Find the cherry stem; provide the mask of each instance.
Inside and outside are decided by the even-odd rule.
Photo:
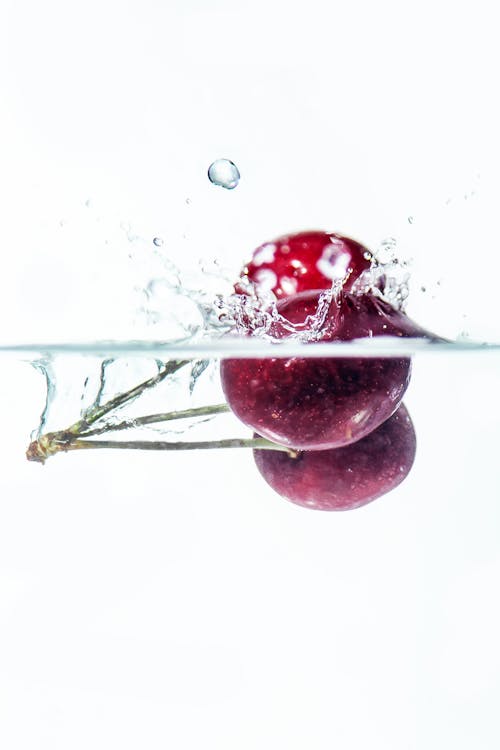
[[[230,412],[230,407],[226,404],[217,404],[208,406],[191,408],[189,409],[150,415],[134,418],[115,424],[109,424],[90,430],[86,430],[78,433],[78,437],[88,437],[98,435],[110,431],[116,431],[133,428],[145,425],[186,418],[194,418],[202,416],[208,416]]]
[[[186,365],[189,361],[177,360],[166,363],[164,368],[155,376],[147,380],[128,391],[118,394],[103,405],[96,404],[84,413],[82,418],[66,429],[44,434],[29,445],[26,455],[28,460],[44,463],[47,458],[58,453],[73,450],[100,449],[163,450],[186,450],[232,448],[247,448],[287,452],[291,457],[297,457],[297,452],[263,438],[244,439],[240,438],[191,442],[87,440],[86,438],[110,432],[179,419],[213,415],[230,412],[228,404],[218,404],[150,415],[124,420],[116,424],[106,424],[90,429],[94,424],[112,411],[137,398],[146,390],[154,387],[167,377]]]
[[[110,412],[137,398],[146,390],[154,387],[164,380],[167,376],[173,374],[189,362],[186,360],[174,360],[166,363],[164,369],[160,371],[157,375],[141,383],[130,390],[117,395],[104,404],[91,407],[84,415],[81,419],[68,428],[67,432],[76,435],[81,435],[89,427]]]
[[[277,444],[264,438],[242,438],[224,439],[212,441],[182,442],[154,441],[138,441],[87,440],[77,438],[69,432],[62,431],[57,433],[48,433],[30,444],[26,455],[29,460],[44,463],[47,458],[60,452],[65,452],[73,450],[100,449],[159,450],[187,450],[233,448],[248,448],[286,452],[292,457],[297,457],[297,451]]]
[[[61,443],[59,450],[102,449],[157,450],[189,450],[235,448],[248,448],[286,452],[295,457],[296,451],[274,443],[264,438],[231,438],[212,441],[179,442],[157,441],[123,441],[101,440],[91,441],[78,439],[69,441],[67,444]]]

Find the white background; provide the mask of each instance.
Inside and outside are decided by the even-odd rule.
[[[284,747],[405,749],[498,747],[499,664],[497,595],[500,570],[497,460],[499,360],[486,354],[471,359],[430,357],[418,359],[407,402],[417,427],[419,450],[414,471],[402,487],[377,503],[349,514],[315,514],[280,501],[257,477],[250,455],[71,455],[54,458],[43,468],[25,462],[23,453],[44,401],[42,378],[26,364],[2,358],[0,520],[0,737],[5,748],[225,748]],[[2,342],[135,337],[129,296],[139,255],[159,235],[170,258],[184,267],[217,256],[236,271],[254,246],[281,233],[311,227],[343,231],[372,246],[394,236],[404,257],[413,258],[411,315],[444,335],[499,341],[496,261],[498,196],[497,27],[489,4],[428,3],[326,4],[151,2],[3,2],[0,26],[1,113],[0,182],[4,271],[1,283]],[[241,185],[231,193],[214,187],[205,178],[209,163],[220,156],[234,159],[242,174]]]

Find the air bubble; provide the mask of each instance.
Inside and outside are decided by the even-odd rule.
[[[212,184],[231,190],[235,188],[238,184],[240,179],[240,174],[236,165],[231,161],[227,159],[218,159],[211,164],[208,170],[208,177]]]
[[[163,244],[163,239],[159,237],[155,237],[153,240],[153,244],[157,247],[161,247]]]

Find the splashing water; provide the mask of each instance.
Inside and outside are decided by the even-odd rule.
[[[329,273],[329,259],[325,257],[325,276],[332,278],[332,286],[321,295],[316,313],[308,318],[307,323],[292,324],[280,315],[277,308],[278,301],[271,290],[276,281],[273,272],[269,271],[274,277],[269,279],[258,277],[258,286],[247,280],[241,280],[238,284],[238,290],[242,293],[231,295],[219,301],[219,320],[223,321],[238,333],[273,341],[272,328],[278,322],[280,329],[288,332],[290,339],[302,342],[313,342],[319,340],[326,317],[331,307],[331,302],[336,299],[342,290],[344,280],[336,274]],[[378,249],[370,256],[371,267],[363,272],[353,284],[351,292],[356,295],[371,294],[389,303],[398,310],[404,311],[409,293],[409,279],[408,264],[398,260],[396,239],[390,238],[383,241]],[[262,273],[268,273],[267,269]]]

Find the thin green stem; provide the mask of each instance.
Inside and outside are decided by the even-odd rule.
[[[138,397],[146,390],[154,387],[167,377],[186,365],[189,361],[177,360],[166,363],[164,368],[155,376],[147,380],[128,391],[118,394],[103,405],[96,404],[87,411],[81,419],[65,430],[44,434],[30,444],[26,453],[28,460],[44,463],[47,458],[60,452],[95,449],[150,450],[160,451],[235,448],[246,448],[286,452],[293,457],[297,457],[297,452],[263,438],[240,438],[190,442],[87,440],[90,436],[173,420],[214,415],[231,411],[226,403],[149,415],[121,421],[116,424],[106,424],[89,429],[106,415]]]
[[[272,442],[264,438],[251,438],[247,439],[236,438],[211,441],[181,442],[155,441],[121,441],[103,440],[93,441],[76,439],[67,444],[61,444],[61,450],[98,449],[150,450],[158,451],[171,450],[188,450],[234,448],[247,448],[280,451],[296,455],[295,451]]]
[[[195,418],[203,416],[210,416],[229,412],[231,408],[226,404],[219,404],[199,407],[182,410],[150,415],[129,419],[116,424],[109,424],[90,430],[83,431],[78,433],[79,437],[88,437],[102,434],[105,432],[111,432],[134,428],[145,425],[186,418]]]
[[[90,426],[112,411],[133,400],[139,396],[146,390],[154,387],[164,380],[168,376],[174,373],[189,362],[185,360],[173,360],[165,364],[165,368],[155,376],[141,383],[130,390],[116,395],[103,405],[97,405],[93,407],[79,420],[68,428],[67,432],[76,435],[80,435]]]
[[[46,459],[57,453],[75,450],[102,449],[143,450],[167,451],[178,450],[217,449],[230,448],[246,448],[286,452],[292,457],[297,457],[297,451],[277,444],[264,438],[245,438],[224,439],[212,441],[182,442],[152,441],[136,441],[88,440],[76,438],[68,432],[60,432],[58,433],[49,433],[30,444],[27,453],[28,460],[44,463]]]

